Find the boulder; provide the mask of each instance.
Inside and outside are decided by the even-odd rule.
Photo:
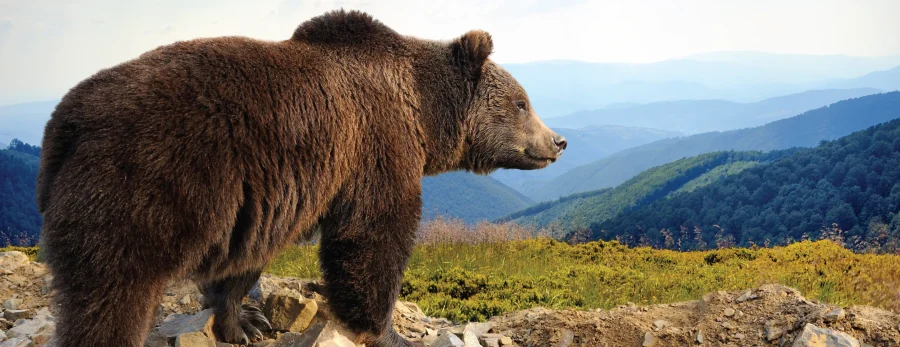
[[[846,311],[842,308],[835,308],[834,310],[830,311],[823,316],[823,320],[830,323],[838,321],[843,319],[846,315]]]
[[[657,343],[657,339],[652,333],[648,332],[647,331],[644,335],[644,338],[642,343],[642,347],[648,347],[653,346]]]
[[[846,333],[840,331],[818,327],[812,324],[807,323],[800,335],[797,336],[792,346],[797,347],[860,347],[859,341]]]
[[[430,347],[464,347],[465,343],[458,337],[454,333],[447,331],[442,331],[437,338]]]
[[[477,337],[485,334],[489,332],[493,327],[495,323],[488,322],[483,323],[469,323],[463,328],[462,333],[471,332]]]
[[[158,333],[170,339],[186,334],[195,332],[199,332],[208,337],[215,337],[212,329],[214,318],[213,309],[206,309],[193,315],[183,314],[172,314],[165,318],[158,330]]]
[[[20,337],[12,338],[1,343],[0,342],[0,347],[30,347],[34,345],[28,338]]]
[[[272,328],[278,331],[301,332],[307,330],[316,315],[318,308],[316,301],[284,293],[277,293],[269,296],[266,301],[264,314],[271,324]]]

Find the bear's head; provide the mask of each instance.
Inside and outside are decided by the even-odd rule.
[[[482,31],[470,31],[450,44],[456,62],[470,78],[470,82],[474,83],[473,96],[468,102],[463,130],[465,134],[466,147],[462,167],[477,173],[488,173],[499,168],[531,170],[543,168],[556,161],[566,148],[567,143],[564,137],[555,133],[540,120],[535,112],[523,87],[504,69],[487,58],[494,49],[490,35]]]

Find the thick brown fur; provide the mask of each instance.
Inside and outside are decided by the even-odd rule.
[[[268,42],[238,37],[193,40],[160,47],[136,59],[97,73],[72,89],[58,105],[46,127],[36,198],[44,217],[42,243],[54,280],[60,312],[56,341],[60,346],[141,346],[167,281],[187,275],[203,286],[208,305],[217,311],[215,327],[219,339],[239,344],[268,326],[256,309],[239,305],[265,265],[284,247],[318,224],[322,227],[320,254],[327,295],[335,313],[370,346],[408,345],[391,327],[390,316],[413,244],[421,206],[421,177],[447,171],[464,170],[486,173],[501,167],[537,169],[557,159],[566,142],[546,128],[531,110],[524,91],[509,74],[487,58],[493,48],[489,34],[476,30],[450,42],[428,41],[400,35],[364,13],[338,11],[302,23],[289,41]]]

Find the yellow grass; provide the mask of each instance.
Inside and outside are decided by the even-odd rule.
[[[403,299],[418,302],[428,314],[459,320],[484,320],[492,315],[537,306],[557,308],[609,308],[629,302],[640,304],[656,304],[698,299],[707,292],[753,288],[766,283],[778,283],[797,288],[810,298],[841,305],[865,304],[900,311],[900,255],[855,254],[830,241],[802,242],[788,246],[763,249],[727,249],[698,252],[680,252],[647,248],[629,248],[614,242],[595,242],[573,245],[547,239],[476,241],[465,238],[420,244],[411,258],[401,293]],[[275,275],[308,278],[319,278],[315,245],[289,247],[267,270]]]

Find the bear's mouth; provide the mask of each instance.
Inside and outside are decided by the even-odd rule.
[[[542,163],[549,164],[554,162],[559,158],[557,157],[548,157],[537,155],[526,149],[524,152],[525,156],[534,161]]]

